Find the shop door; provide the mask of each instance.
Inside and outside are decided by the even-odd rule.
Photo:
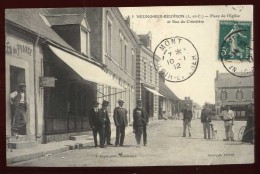
[[[18,85],[21,83],[25,83],[25,69],[14,66],[10,66],[10,91],[11,93],[18,90]],[[13,123],[14,115],[14,109],[15,109],[13,105],[11,105],[11,124]],[[26,135],[26,127],[27,126],[23,127],[19,133],[21,135]]]

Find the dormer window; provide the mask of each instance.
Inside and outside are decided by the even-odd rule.
[[[89,57],[90,53],[89,38],[89,31],[82,27],[81,26],[80,35],[81,49],[81,53],[82,53],[87,56]]]
[[[87,57],[90,57],[90,34],[89,36],[90,31],[90,27],[86,18],[84,14],[48,14],[50,15],[42,16],[42,17],[44,21],[48,23],[47,25],[51,26],[52,29],[66,42],[74,49],[79,52],[83,54]]]

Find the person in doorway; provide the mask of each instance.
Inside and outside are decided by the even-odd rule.
[[[242,139],[242,142],[246,142],[249,143],[254,144],[254,104],[252,103],[249,104],[246,114],[247,116],[247,124],[245,129],[244,132]]]
[[[100,147],[103,148],[104,148],[105,142],[108,142],[105,144],[110,145],[114,145],[110,142],[111,138],[111,123],[108,114],[107,110],[109,102],[105,100],[102,102],[102,106],[99,110],[98,119],[99,117],[99,122],[100,130],[99,128],[100,142]]]
[[[128,114],[127,110],[123,107],[124,103],[123,99],[118,100],[118,102],[119,106],[114,109],[114,116],[113,114],[114,121],[116,128],[116,137],[115,146],[118,147],[118,145],[121,146],[123,146],[124,142],[125,132],[125,127],[128,126],[127,114]]]
[[[222,140],[225,141],[230,141],[228,140],[234,141],[234,112],[231,110],[229,105],[225,106],[227,107],[224,107],[220,115],[221,119],[222,118],[224,122],[225,132],[226,138]]]
[[[18,90],[10,94],[10,101],[13,106],[14,104],[14,113],[12,125],[12,130],[15,137],[18,138],[21,131],[25,129],[26,125],[26,120],[25,122],[27,107],[26,90],[26,85],[23,83],[22,83],[18,85]]]
[[[91,128],[93,132],[94,143],[96,148],[98,147],[97,136],[98,132],[100,128],[99,129],[98,118],[99,109],[98,105],[99,107],[99,102],[97,101],[96,100],[93,104],[93,108],[90,110],[89,115],[89,123]]]
[[[143,141],[145,147],[147,144],[147,128],[146,130],[149,120],[148,116],[145,110],[142,106],[142,101],[143,100],[139,99],[137,101],[137,106],[133,111],[133,127],[137,144],[137,147],[140,147],[141,140],[142,134],[143,136]]]
[[[182,111],[183,113],[183,137],[186,137],[186,130],[188,127],[189,137],[191,137],[191,120],[193,116],[191,108],[189,104],[186,104],[186,108]]]
[[[204,140],[205,139],[210,139],[211,137],[211,126],[210,128],[211,119],[213,115],[213,114],[210,108],[209,107],[208,103],[205,103],[204,108],[202,111],[201,116],[201,122],[203,125]]]

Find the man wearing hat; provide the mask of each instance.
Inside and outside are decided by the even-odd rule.
[[[16,138],[18,138],[20,133],[26,128],[26,122],[25,120],[27,107],[26,92],[25,93],[26,86],[24,83],[20,83],[19,86],[18,90],[10,94],[10,101],[13,106],[14,104],[14,114],[12,128],[13,134],[14,134]]]
[[[105,100],[102,102],[102,106],[99,110],[98,118],[99,122],[100,130],[99,128],[100,143],[100,147],[103,148],[104,148],[105,140],[107,143],[107,145],[114,145],[110,143],[111,137],[111,130],[110,121],[107,110],[109,102]]]
[[[189,104],[186,104],[186,108],[182,111],[183,115],[183,137],[186,137],[186,130],[188,127],[189,137],[191,137],[191,120],[193,116],[191,108]]]
[[[140,147],[141,136],[143,135],[143,143],[145,147],[147,144],[147,125],[149,121],[149,118],[146,111],[142,106],[142,101],[143,100],[139,99],[137,101],[137,106],[133,111],[133,127],[135,135],[135,136],[137,143],[137,147]]]
[[[91,109],[89,113],[90,113],[89,116],[89,123],[91,128],[93,132],[94,143],[96,148],[98,147],[97,139],[97,135],[98,131],[100,128],[99,129],[98,119],[99,107],[98,109],[99,103],[100,102],[96,101],[93,104],[93,108]]]
[[[209,109],[209,104],[207,103],[205,103],[204,107],[201,114],[201,122],[203,125],[204,140],[205,139],[210,139],[211,137],[211,132],[210,125],[211,119],[213,116],[213,114],[210,108]]]
[[[114,113],[113,117],[116,128],[116,139],[115,146],[123,146],[125,134],[125,127],[128,125],[127,114],[128,113],[126,109],[124,108],[123,107],[124,103],[123,99],[119,99],[118,101],[118,105],[120,105],[114,109]]]
[[[224,121],[225,131],[226,139],[222,139],[225,141],[230,141],[228,140],[234,141],[234,127],[233,129],[234,125],[234,112],[231,110],[229,105],[227,105],[222,111],[220,115],[220,116],[223,120]]]

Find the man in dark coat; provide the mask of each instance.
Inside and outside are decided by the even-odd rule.
[[[116,128],[116,139],[115,146],[123,146],[125,134],[125,128],[128,124],[127,115],[127,111],[124,107],[123,109],[124,101],[121,99],[117,101],[119,106],[114,109],[114,116],[113,114],[114,121]]]
[[[146,111],[145,110],[142,106],[142,101],[143,100],[139,99],[137,101],[137,106],[133,111],[133,120],[134,118],[133,127],[134,131],[138,147],[140,147],[140,142],[142,134],[143,134],[143,141],[145,147],[147,144],[147,134],[146,130],[149,120],[149,118]]]
[[[189,104],[186,104],[186,108],[182,111],[183,113],[183,137],[186,137],[186,130],[188,127],[189,137],[191,137],[191,120],[193,116],[191,108]]]
[[[111,124],[108,114],[107,110],[109,102],[105,100],[102,102],[102,106],[99,110],[98,118],[99,122],[99,127],[100,127],[99,131],[100,139],[100,147],[103,148],[104,148],[105,140],[107,143],[107,145],[114,145],[110,143],[111,137],[111,128],[110,124]]]
[[[96,149],[98,146],[97,137],[98,129],[99,131],[98,116],[99,110],[98,105],[99,107],[99,102],[97,101],[96,100],[93,104],[93,108],[90,110],[89,115],[89,123],[91,128],[93,132],[93,136]]]
[[[247,124],[245,129],[244,132],[242,139],[242,142],[247,142],[253,144],[254,144],[254,104],[252,103],[250,103],[246,112],[247,118]]]
[[[18,90],[10,94],[10,101],[13,106],[14,104],[14,114],[12,126],[12,131],[16,138],[18,138],[20,133],[26,128],[26,122],[25,120],[26,116],[27,104],[26,93],[25,88],[26,90],[26,86],[24,83],[20,83],[19,86]]]
[[[204,107],[201,114],[201,122],[203,125],[204,139],[208,139],[206,138],[210,139],[211,137],[211,132],[210,125],[211,119],[213,115],[213,114],[210,108],[209,107],[208,103],[205,103]]]

